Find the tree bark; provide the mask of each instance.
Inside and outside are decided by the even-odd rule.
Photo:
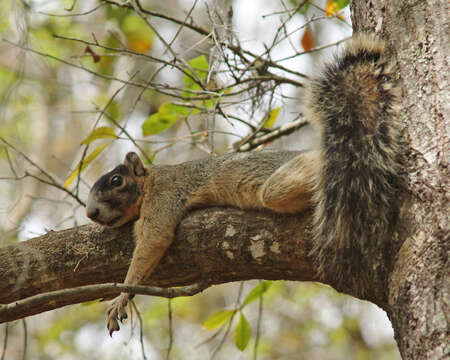
[[[448,322],[450,314],[448,257],[450,252],[449,232],[449,163],[448,159],[449,143],[449,128],[448,124],[450,97],[448,72],[449,68],[448,59],[450,38],[448,1],[441,0],[413,1],[366,0],[352,2],[352,16],[354,28],[359,31],[380,31],[390,44],[398,63],[400,81],[402,85],[403,115],[406,137],[410,150],[408,166],[410,197],[403,220],[406,230],[402,234],[405,239],[398,253],[388,282],[388,302],[384,308],[391,319],[400,353],[404,359],[441,359],[450,357]]]

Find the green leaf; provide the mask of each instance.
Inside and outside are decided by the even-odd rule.
[[[118,138],[115,134],[114,129],[110,127],[98,127],[91,132],[88,137],[84,139],[81,143],[82,144],[89,144],[95,140],[105,138]]]
[[[117,62],[118,56],[101,56],[99,65],[98,63],[98,68],[101,73],[107,75],[113,75],[114,71],[114,66]],[[120,50],[121,44],[117,38],[117,34],[112,34],[110,33],[106,41],[106,46],[110,48],[114,48]],[[116,52],[114,50],[104,49],[105,54],[115,54]],[[117,119],[112,113],[111,109],[108,110],[110,114]],[[120,116],[120,110],[119,113]],[[108,7],[111,8],[113,7]]]
[[[94,300],[83,302],[79,305],[83,306],[88,306],[101,302],[101,299],[96,299]]]
[[[162,132],[166,130],[175,124],[180,118],[194,114],[199,112],[199,110],[192,108],[188,106],[179,105],[171,103],[164,103],[159,107],[158,112],[149,116],[142,126],[143,134],[145,136],[154,135]]]
[[[6,67],[0,66],[0,96],[3,96],[4,91],[10,88],[11,84],[17,79],[17,75],[13,70],[9,69]]]
[[[188,61],[188,63],[193,70],[196,75],[200,80],[204,81],[206,80],[209,69],[209,64],[204,54],[200,56],[192,59]],[[187,81],[192,81],[191,77],[187,77]],[[187,69],[187,72],[192,74],[191,69]]]
[[[240,320],[235,331],[234,338],[235,343],[238,349],[241,351],[245,350],[249,342],[251,334],[251,329],[250,325],[244,315],[241,312],[240,316]]]
[[[307,2],[298,10],[300,14],[305,15],[306,15],[309,9],[310,5],[310,4],[311,3]],[[298,4],[295,5],[298,6]]]
[[[51,56],[61,58],[64,49],[57,44],[52,36],[52,32],[48,23],[46,26],[42,26],[30,29],[29,36],[30,45],[35,49]],[[59,62],[57,60],[45,57],[46,62],[53,67],[59,66]]]
[[[78,163],[75,169],[65,182],[64,187],[68,188],[80,171],[83,171],[89,163],[93,161],[105,148],[113,142],[114,141],[110,141],[110,142],[104,144],[100,146],[84,159],[80,170],[80,163]]]
[[[119,121],[121,114],[121,108],[118,102],[114,101],[112,101],[105,109],[106,111],[114,120]]]
[[[159,107],[158,112],[149,116],[142,126],[143,135],[146,136],[158,134],[166,130],[172,126],[183,116],[180,112],[184,114],[185,112],[185,107],[179,106],[169,103],[164,103]]]
[[[262,281],[249,292],[243,303],[241,307],[241,309],[243,308],[261,296],[268,290],[272,283],[271,281]]]
[[[180,105],[171,103],[166,103],[165,106],[165,110],[171,112],[176,113],[180,115],[187,116],[193,114],[199,113],[199,109],[193,108],[189,106]]]
[[[143,158],[142,160],[144,164],[145,165],[149,165],[153,164],[154,160],[156,156],[156,154],[154,151],[150,156],[149,155],[147,160],[147,158]]]
[[[114,120],[119,121],[121,115],[121,111],[120,106],[116,101],[111,101],[110,97],[106,94],[102,93],[97,96],[95,100],[95,104],[100,108],[103,108],[106,113],[111,116]]]
[[[234,314],[235,310],[223,310],[216,313],[211,316],[204,322],[202,326],[206,329],[208,330],[212,330],[222,325],[228,321],[231,317]]]
[[[143,136],[146,136],[158,134],[171,127],[181,116],[177,114],[162,114],[158,112],[158,113],[149,116],[142,126]]]
[[[336,13],[343,9],[344,8],[349,5],[349,1],[347,0],[327,0],[325,7],[325,12],[328,17],[332,17],[336,15]]]
[[[338,0],[336,1],[335,1],[337,5],[338,10],[340,10],[344,8],[349,5],[349,1],[347,0]]]
[[[209,69],[209,65],[205,55],[200,56],[192,59],[188,63],[192,69],[186,68],[185,70],[187,74],[183,74],[183,87],[185,91],[183,91],[183,97],[187,100],[193,96],[191,92],[185,90],[191,90],[197,91],[203,88],[198,84],[198,80],[205,82],[208,74]],[[190,76],[186,75],[189,74]]]
[[[203,102],[203,106],[207,109],[209,109],[213,107],[214,105],[214,101],[212,100],[204,100]],[[214,98],[217,99],[217,97]]]
[[[264,128],[269,128],[273,127],[274,124],[277,119],[281,108],[279,107],[278,107],[270,110],[269,116],[267,120],[266,120],[264,124]]]

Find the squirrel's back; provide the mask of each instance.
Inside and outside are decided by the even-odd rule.
[[[369,35],[359,35],[354,38],[334,61],[325,67],[321,76],[311,82],[307,91],[305,113],[307,119],[317,127],[319,132],[321,165],[316,180],[315,199],[316,207],[314,219],[312,253],[321,274],[328,273],[336,274],[336,278],[341,285],[354,279],[357,274],[370,278],[370,270],[367,274],[367,258],[377,255],[370,250],[382,247],[389,240],[398,212],[400,200],[402,161],[398,121],[396,117],[398,90],[395,83],[395,66],[386,56],[384,43]]]

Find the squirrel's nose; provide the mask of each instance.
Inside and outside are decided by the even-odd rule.
[[[86,216],[93,220],[97,219],[99,215],[100,212],[98,208],[94,207],[95,208],[89,208],[89,206],[86,213],[88,215]]]

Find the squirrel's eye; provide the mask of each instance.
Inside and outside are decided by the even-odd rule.
[[[117,187],[121,186],[123,182],[123,180],[121,176],[116,175],[111,178],[111,182],[110,182],[112,186]]]

